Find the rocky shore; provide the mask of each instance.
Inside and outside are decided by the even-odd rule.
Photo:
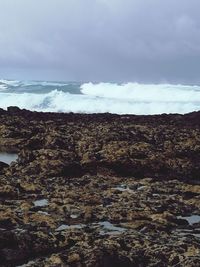
[[[81,114],[38,113],[11,107],[6,111],[0,109],[0,152],[18,153],[17,161],[7,164],[0,161],[0,266],[51,267],[150,267],[200,267],[200,111],[184,115],[132,116],[128,115],[96,114],[89,115]]]

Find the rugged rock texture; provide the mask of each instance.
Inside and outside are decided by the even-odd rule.
[[[122,116],[107,114],[80,115],[76,114],[37,113],[10,107],[7,112],[0,109],[0,151],[18,152],[18,160],[9,166],[0,162],[0,266],[52,266],[93,267],[150,266],[154,267],[175,266],[200,267],[200,118],[200,112],[183,115],[137,116]]]

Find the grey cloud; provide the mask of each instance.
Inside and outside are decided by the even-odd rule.
[[[107,81],[171,82],[176,83],[200,83],[200,78],[198,70],[200,66],[200,19],[199,15],[200,5],[199,0],[171,0],[165,1],[155,0],[54,0],[0,0],[1,11],[0,22],[0,76],[24,79],[78,80]]]

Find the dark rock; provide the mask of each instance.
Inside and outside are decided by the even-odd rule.
[[[15,106],[11,106],[7,108],[8,113],[11,114],[16,114],[20,112],[21,110],[19,107]]]
[[[11,106],[7,111],[0,110],[0,148],[6,151],[18,151],[18,160],[9,165],[0,162],[0,266],[15,266],[25,264],[29,266],[80,266],[95,267],[126,266],[181,266],[185,267],[198,266],[200,255],[199,222],[192,225],[177,216],[200,214],[200,181],[199,177],[200,147],[199,139],[200,133],[200,112],[183,115],[178,114],[149,116],[141,116],[102,114],[76,114],[42,113],[32,112]]]
[[[4,169],[8,167],[9,165],[3,162],[0,162],[0,174],[2,174]]]

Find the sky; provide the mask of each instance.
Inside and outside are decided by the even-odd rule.
[[[99,82],[104,81],[154,83],[165,83],[200,84],[200,18],[199,14],[200,0],[75,0],[0,0],[1,13],[0,18],[0,77],[14,79],[82,81],[94,81]]]

